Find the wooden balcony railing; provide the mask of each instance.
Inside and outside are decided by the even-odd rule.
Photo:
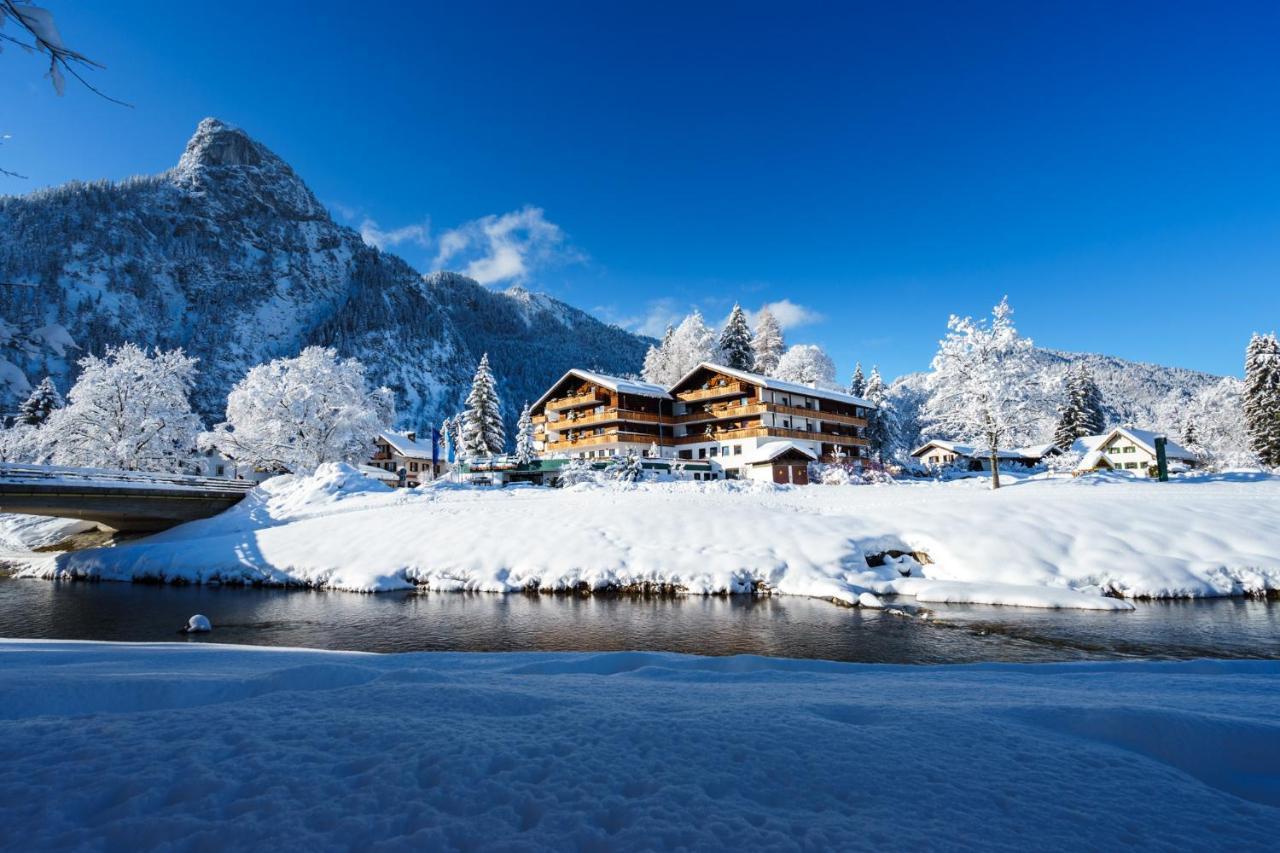
[[[703,432],[692,435],[673,438],[674,444],[683,445],[710,442],[720,442],[738,439],[764,437],[793,438],[828,443],[834,443],[852,446],[866,446],[868,442],[863,438],[839,436],[839,441],[831,441],[837,437],[823,433],[773,427],[754,426],[740,429],[728,430],[713,430],[709,437]]]
[[[553,431],[560,431],[582,427],[620,421],[625,422],[660,424],[671,423],[672,419],[666,416],[654,413],[612,408],[599,412],[581,415],[571,419],[562,417],[555,420],[546,422],[546,428]]]
[[[545,452],[565,452],[590,447],[606,446],[622,443],[631,443],[649,445],[658,440],[655,435],[614,430],[609,430],[602,434],[585,436],[572,440],[562,440],[545,443]]]
[[[836,423],[862,427],[867,426],[867,419],[821,410],[775,404],[765,404],[770,407],[770,411],[791,416],[800,416],[825,422]]]
[[[675,395],[679,400],[690,402],[721,398],[723,397],[754,393],[755,387],[740,381],[732,381],[702,389],[697,389],[681,392]]]
[[[745,405],[732,405],[710,406],[708,411],[693,412],[675,417],[674,422],[681,424],[756,416],[768,410],[767,404],[754,403]]]
[[[584,394],[556,399],[548,401],[545,408],[550,411],[557,411],[598,405],[608,399],[602,390],[597,389]]]

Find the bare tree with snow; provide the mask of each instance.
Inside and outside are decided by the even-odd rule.
[[[973,444],[983,449],[989,456],[992,489],[1000,488],[998,453],[1022,437],[1037,414],[1039,387],[1028,373],[1033,342],[1019,335],[1011,322],[1013,312],[1006,297],[994,308],[991,323],[951,315],[948,330],[932,363],[933,373],[929,379],[932,393],[922,414],[927,430],[940,437]]]
[[[119,347],[109,348],[103,357],[88,355],[79,361],[81,376],[67,394],[67,405],[52,412],[37,433],[40,444],[47,449],[50,459],[54,464],[160,472],[179,472],[189,463],[201,425],[198,417],[192,412],[188,397],[196,375],[196,359],[186,356],[182,349],[148,352],[129,342]]]
[[[394,395],[388,388],[369,388],[363,363],[353,358],[339,359],[332,348],[308,347],[295,358],[283,358],[253,367],[232,389],[227,400],[226,420],[201,437],[201,447],[214,447],[239,463],[270,471],[310,473],[326,462],[360,462],[371,456],[376,434],[394,422]]]
[[[823,349],[815,345],[799,344],[789,348],[778,362],[772,374],[777,379],[831,389],[835,389],[836,369],[834,362]]]

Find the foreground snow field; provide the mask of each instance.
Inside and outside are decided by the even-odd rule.
[[[679,849],[1273,849],[1280,832],[1280,662],[1125,663],[901,667],[744,657],[708,658],[648,653],[371,655],[199,645],[0,641],[0,848],[11,849]]]
[[[1280,590],[1280,478],[1244,475],[1187,479],[1167,483],[1108,477],[1029,479],[990,493],[982,480],[873,486],[778,487],[753,483],[666,483],[629,487],[583,485],[561,490],[530,488],[481,489],[444,485],[396,492],[341,465],[326,465],[313,477],[276,477],[229,512],[121,546],[25,558],[25,576],[312,585],[363,592],[412,586],[503,592],[534,588],[555,590],[656,585],[696,593],[768,591],[857,602],[863,592],[915,595],[921,601],[1122,609],[1132,606],[1119,598],[1238,595]],[[869,566],[865,557],[891,551],[925,553],[932,562]]]

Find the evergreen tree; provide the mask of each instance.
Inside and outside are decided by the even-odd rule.
[[[1261,463],[1268,466],[1280,466],[1280,344],[1274,333],[1267,335],[1253,334],[1246,351],[1243,405],[1245,425],[1250,445]]]
[[[646,353],[641,374],[644,381],[661,385],[672,384],[668,381],[671,372],[669,368],[671,347],[674,334],[674,326],[668,325],[662,340],[658,345],[649,347]]]
[[[22,423],[32,426],[39,426],[43,424],[54,410],[62,407],[64,402],[51,378],[46,376],[32,392],[28,398],[20,407],[20,414],[19,419]]]
[[[726,366],[741,370],[750,370],[754,367],[753,337],[745,315],[739,304],[735,304],[718,341],[721,357]]]
[[[786,348],[781,328],[769,308],[765,307],[759,311],[753,343],[754,357],[753,371],[760,374],[771,375],[777,366]]]
[[[622,456],[615,456],[608,465],[604,473],[607,478],[616,482],[632,483],[641,481],[644,476],[643,467],[639,456],[634,453],[630,453]]]
[[[1080,362],[1068,371],[1065,386],[1065,399],[1059,407],[1059,415],[1053,438],[1054,446],[1067,451],[1078,438],[1101,433],[1105,428],[1099,392],[1086,365]]]
[[[534,445],[534,429],[529,405],[525,404],[517,424],[517,432],[515,448],[515,457],[517,464],[524,466],[530,465],[536,459],[536,453]]]
[[[854,396],[859,397],[865,397],[867,386],[867,382],[864,376],[861,362],[856,362],[855,369],[849,387],[849,393]]]
[[[462,439],[462,453],[468,457],[490,456],[502,453],[505,447],[505,432],[501,415],[501,405],[487,353],[482,356],[474,376],[471,390],[466,400],[466,409],[463,414]]]
[[[864,436],[868,441],[870,453],[882,463],[886,455],[891,454],[897,439],[898,430],[896,413],[887,395],[887,389],[877,367],[873,366],[870,377],[866,383],[862,397],[876,407],[868,411],[868,424],[864,431]]]

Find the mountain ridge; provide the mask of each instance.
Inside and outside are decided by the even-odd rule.
[[[0,196],[0,280],[30,282],[34,288],[0,288],[0,316],[12,330],[64,326],[84,353],[129,340],[147,346],[182,347],[200,359],[201,372],[192,403],[208,422],[220,420],[227,390],[251,366],[316,343],[365,361],[372,379],[396,390],[400,426],[420,429],[458,411],[480,353],[488,351],[504,397],[504,417],[513,422],[524,399],[533,399],[568,367],[586,364],[617,374],[639,370],[648,341],[548,296],[518,286],[497,292],[455,272],[419,273],[398,256],[365,244],[357,232],[337,222],[285,161],[236,126],[209,117],[201,121],[174,167],[160,174],[117,181],[74,182],[20,196]],[[12,369],[0,370],[0,390],[11,408],[28,382],[50,374],[64,390],[74,380],[76,352],[59,352],[12,334],[0,357]]]

